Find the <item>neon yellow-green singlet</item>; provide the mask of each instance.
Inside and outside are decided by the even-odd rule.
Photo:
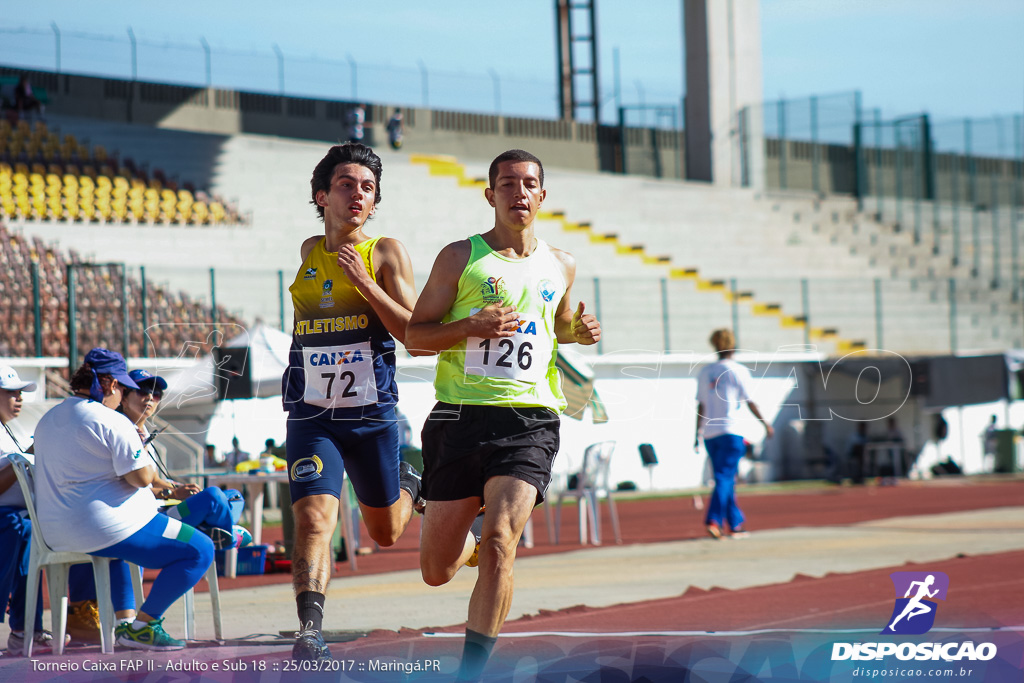
[[[489,304],[514,305],[522,323],[513,337],[493,339],[470,338],[441,353],[438,361],[435,385],[437,399],[445,403],[515,407],[546,407],[559,413],[567,406],[560,385],[560,377],[555,365],[557,342],[554,326],[554,314],[566,290],[563,272],[549,246],[539,238],[534,252],[524,259],[511,259],[494,252],[479,234],[470,237],[471,255],[460,280],[457,297],[444,322],[467,318]]]

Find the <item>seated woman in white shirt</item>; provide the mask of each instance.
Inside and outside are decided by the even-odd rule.
[[[210,537],[217,549],[246,546],[251,542],[251,533],[237,524],[245,502],[240,492],[211,487],[201,491],[195,484],[182,484],[160,475],[156,476],[149,489],[157,499],[181,502],[160,507],[159,511],[198,529]],[[147,453],[159,470],[159,456],[152,441],[155,436],[148,429],[147,420],[153,416],[168,385],[164,379],[140,368],[127,373],[140,389],[124,388],[119,410],[135,425]],[[69,614],[68,632],[77,640],[89,643],[100,642],[96,590],[92,569],[89,565],[73,565],[69,573],[69,599],[73,611]],[[118,620],[134,620],[136,607],[129,569],[125,563],[116,561],[111,564],[111,579],[112,599]]]
[[[101,347],[90,351],[71,379],[73,395],[49,411],[38,423],[35,440],[38,522],[53,549],[91,553],[99,556],[123,559],[143,567],[161,570],[134,622],[117,625],[117,642],[125,647],[152,650],[175,650],[184,648],[185,643],[168,635],[162,627],[164,612],[201,579],[213,561],[214,546],[210,538],[178,520],[157,512],[158,503],[149,488],[157,477],[157,470],[144,448],[138,432],[128,418],[116,412],[125,388],[139,389],[128,374],[123,356]]]

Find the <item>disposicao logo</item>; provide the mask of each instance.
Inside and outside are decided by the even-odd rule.
[[[890,575],[896,592],[895,605],[887,626],[879,633],[886,634],[917,635],[926,633],[933,627],[938,606],[934,599],[945,600],[949,585],[949,577],[941,572],[895,572]]]
[[[919,635],[927,633],[934,625],[938,607],[936,600],[946,600],[949,583],[949,577],[941,572],[895,572],[890,575],[896,595],[893,611],[881,635]],[[953,642],[934,643],[930,642],[907,643],[885,642],[851,643],[833,643],[831,660],[879,660],[889,656],[895,656],[900,660],[936,660],[953,661],[960,660],[983,661],[992,659],[998,651],[993,643],[975,643],[968,641],[963,643]]]

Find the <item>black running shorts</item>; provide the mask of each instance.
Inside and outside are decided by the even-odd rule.
[[[426,420],[422,433],[423,455],[423,497],[429,501],[458,500],[476,496],[482,498],[485,483],[493,476],[510,476],[527,482],[537,489],[537,503],[542,502],[549,483],[553,462],[558,450],[560,418],[555,412],[543,407],[505,407],[470,405],[460,406],[438,402]]]

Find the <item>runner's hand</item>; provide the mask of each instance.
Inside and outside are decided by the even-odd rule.
[[[576,342],[585,345],[591,345],[597,343],[601,337],[601,327],[599,322],[593,314],[584,314],[585,304],[581,301],[573,314],[571,322],[571,332]]]
[[[519,316],[514,306],[502,306],[498,304],[490,304],[479,311],[471,317],[474,327],[473,336],[486,339],[491,338],[512,337],[520,325]]]
[[[370,285],[373,281],[366,268],[365,263],[360,255],[351,244],[346,244],[341,246],[338,252],[338,265],[344,272],[349,279],[356,287],[361,289]]]

